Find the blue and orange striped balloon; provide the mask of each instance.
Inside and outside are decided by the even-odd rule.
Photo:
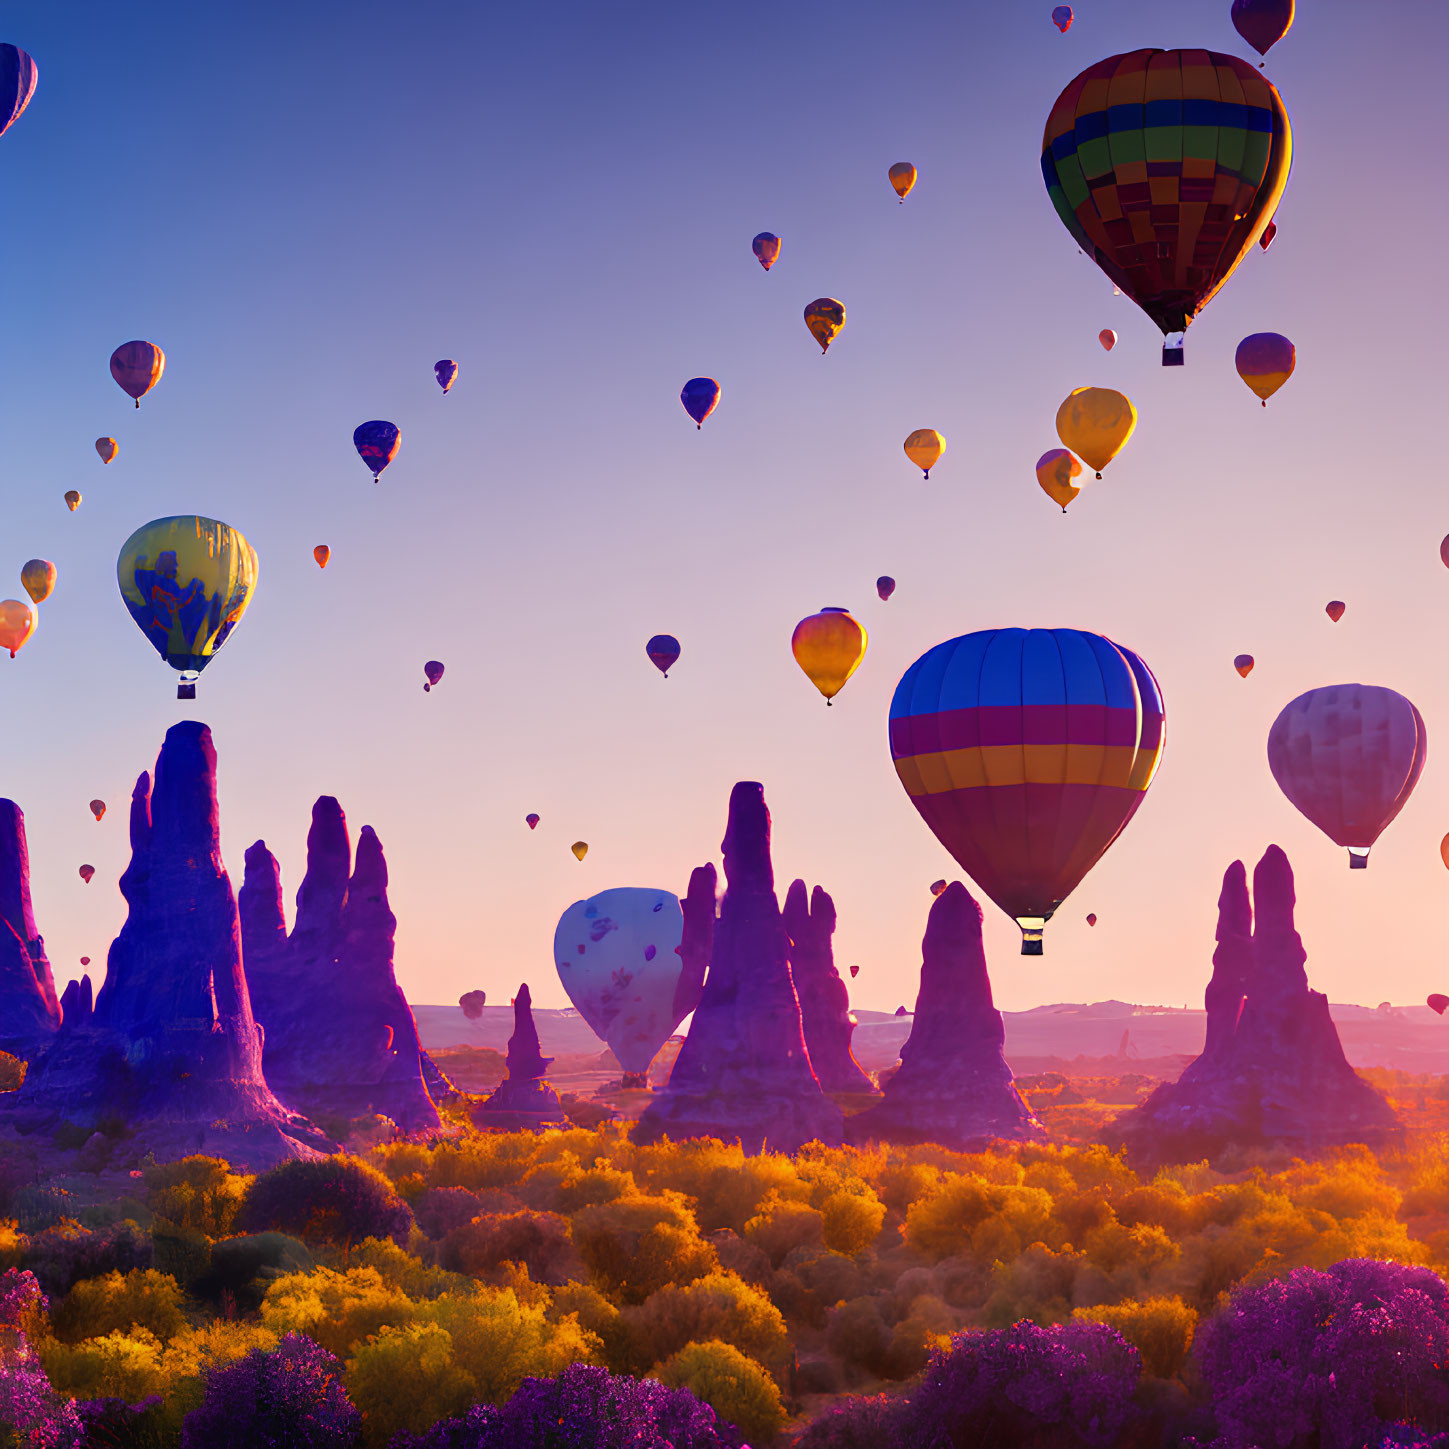
[[[933,647],[909,668],[896,688],[890,710],[889,739],[897,773],[917,810],[955,860],[1023,930],[1023,954],[1041,954],[1043,926],[1132,819],[1158,769],[1164,746],[1165,709],[1155,677],[1137,654],[1101,636],[1076,629],[1010,629],[977,631]]]
[[[1265,408],[1267,401],[1291,376],[1296,366],[1296,349],[1289,339],[1277,333],[1256,333],[1244,338],[1236,350],[1235,359],[1236,370],[1244,382],[1260,399]]]

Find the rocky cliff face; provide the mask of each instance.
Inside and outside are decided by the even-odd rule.
[[[746,1151],[793,1151],[812,1139],[838,1145],[843,1135],[841,1112],[824,1094],[811,1068],[789,964],[789,941],[775,894],[770,848],[770,819],[760,784],[742,781],[732,791],[723,850],[727,889],[714,930],[708,971],[692,1025],[666,1086],[646,1109],[635,1131],[635,1141],[708,1136],[740,1140]]]
[[[110,953],[105,981],[89,1010],[89,979],[66,994],[73,1011],[37,1070],[28,1075],[11,1115],[22,1130],[40,1130],[63,1123],[93,1127],[120,1120],[135,1133],[129,1147],[165,1159],[201,1152],[224,1156],[235,1165],[255,1167],[333,1147],[311,1123],[280,1105],[263,1078],[261,1042],[242,965],[237,906],[219,848],[215,750],[207,726],[185,721],[168,731],[152,778],[143,773],[133,793],[130,819],[131,861],[119,884],[130,910]]]
[[[1226,872],[1221,893],[1213,974],[1205,993],[1208,1018],[1204,1050],[1175,1083],[1162,1084],[1146,1101],[1118,1121],[1117,1130],[1133,1159],[1144,1164],[1230,1156],[1237,1150],[1275,1144],[1307,1151],[1342,1143],[1382,1144],[1398,1137],[1401,1128],[1389,1104],[1352,1069],[1346,1059],[1324,995],[1308,989],[1305,950],[1294,923],[1295,895],[1291,866],[1282,850],[1272,845],[1255,868],[1251,904],[1243,864],[1236,861]]]
[[[61,1010],[44,944],[36,928],[30,894],[28,846],[23,811],[12,801],[0,798],[0,1049],[29,1060],[48,1046],[61,1022]]]
[[[960,882],[953,882],[933,901],[922,946],[921,983],[910,1036],[901,1049],[901,1066],[885,1087],[884,1101],[847,1121],[849,1140],[859,1143],[880,1140],[907,1144],[933,1142],[958,1150],[975,1150],[993,1138],[1028,1139],[1044,1135],[1019,1093],[1004,1057],[1004,1022],[994,1003],[984,952],[981,908]]]
[[[425,1065],[412,1011],[396,981],[394,965],[395,918],[389,907],[387,866],[380,841],[370,826],[362,827],[354,864],[345,816],[336,799],[322,796],[313,808],[305,876],[298,893],[296,918],[290,935],[285,931],[279,865],[261,840],[248,849],[240,904],[243,940],[256,1017],[265,1030],[265,1071],[281,1099],[313,1115],[347,1119],[380,1112],[409,1132],[438,1127],[440,1119],[424,1078]]]

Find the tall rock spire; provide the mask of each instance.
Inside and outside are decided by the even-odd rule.
[[[49,1042],[61,1022],[61,1011],[43,941],[36,928],[30,893],[28,845],[23,812],[12,800],[0,799],[0,1049],[30,1059]]]
[[[472,1114],[475,1125],[485,1129],[502,1131],[541,1130],[566,1127],[568,1122],[557,1093],[543,1078],[553,1059],[542,1056],[537,1030],[532,1016],[530,988],[524,982],[514,999],[515,1025],[507,1050],[507,1075],[494,1092]]]
[[[826,1092],[875,1092],[874,1084],[851,1054],[851,1041],[856,1023],[850,1013],[848,988],[835,967],[832,940],[836,925],[836,912],[832,897],[817,885],[807,898],[805,882],[796,878],[788,889],[782,915],[790,944],[790,969],[800,1006],[805,1041],[815,1075]]]

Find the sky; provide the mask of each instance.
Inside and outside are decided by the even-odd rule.
[[[1448,608],[1442,265],[1449,192],[1436,178],[1449,9],[1433,0],[1310,0],[1266,67],[1294,121],[1295,157],[1272,252],[1254,252],[1188,332],[1186,367],[1163,370],[1158,330],[1079,253],[1049,204],[1038,168],[1042,128],[1059,90],[1090,63],[1143,45],[1247,52],[1222,0],[1084,0],[1064,37],[1044,1],[688,7],[662,3],[398,6],[390,0],[72,6],[5,0],[0,35],[37,59],[38,93],[0,144],[0,316],[0,594],[33,555],[55,561],[60,581],[28,646],[0,664],[0,789],[27,812],[36,914],[60,982],[101,961],[122,919],[128,793],[176,719],[207,721],[217,742],[224,857],[239,887],[245,847],[265,837],[296,894],[312,800],[327,793],[381,836],[390,866],[399,980],[414,1002],[446,1002],[477,986],[501,1003],[526,979],[539,1005],[566,1005],[550,954],[556,919],[573,900],[616,885],[685,889],[691,867],[718,856],[731,784],[759,779],[773,814],[776,881],[821,883],[837,901],[836,962],[860,964],[856,1003],[886,1011],[914,999],[931,880],[960,873],[912,808],[890,764],[885,718],[899,675],[936,642],[983,627],[1068,626],[1106,633],[1146,659],[1167,701],[1167,756],[1138,816],[1049,925],[1044,957],[1020,958],[1017,926],[986,901],[987,945],[998,1006],[1097,999],[1200,1004],[1223,868],[1279,842],[1294,862],[1311,983],[1338,1001],[1417,1001],[1449,980],[1449,878],[1438,854],[1449,811],[1439,726],[1449,715],[1442,635]],[[1286,802],[1266,767],[1266,732],[1280,708],[1306,688],[1352,680],[1391,686],[1418,704],[1431,744],[1421,784],[1362,872]],[[188,705],[120,603],[114,557],[134,527],[169,513],[202,513],[241,528],[262,559],[255,601]],[[1126,391],[1141,416],[1136,436],[1063,517],[1032,476],[1065,394],[1087,384]],[[793,625],[826,604],[850,607],[871,633],[866,661],[829,710],[790,656]],[[1298,371],[1265,411],[1234,373],[1236,342],[1265,329],[1294,339]],[[167,372],[138,412],[108,376],[110,351],[132,337],[164,347]],[[401,426],[401,453],[376,486],[350,445],[353,427],[376,417]],[[822,294],[846,303],[846,329],[823,359],[800,314]],[[682,413],[678,389],[697,374],[719,379],[723,400],[701,433]],[[925,483],[900,450],[916,427],[940,429],[950,450]],[[665,681],[642,650],[657,631],[678,636],[683,656]],[[765,275],[749,250],[762,229],[782,237],[781,260]],[[903,207],[885,177],[904,158],[921,178]],[[446,398],[431,370],[445,356],[460,364]],[[421,690],[427,659],[448,666],[437,690]],[[120,440],[109,468],[92,449],[103,434]]]

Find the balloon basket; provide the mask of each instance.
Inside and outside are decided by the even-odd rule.
[[[1180,345],[1178,346],[1163,346],[1162,363],[1163,367],[1180,366],[1185,365],[1185,349]]]
[[[1360,848],[1349,847],[1349,864],[1351,869],[1366,869],[1368,864],[1368,848]]]
[[[1021,952],[1022,956],[1040,956],[1044,954],[1043,941],[1039,936],[1034,938],[1023,937]]]
[[[177,700],[194,700],[196,696],[196,684],[192,681],[180,681],[177,688]]]

